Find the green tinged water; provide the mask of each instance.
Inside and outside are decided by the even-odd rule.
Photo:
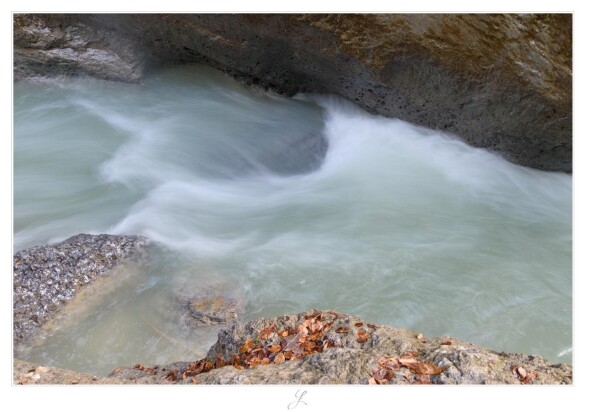
[[[351,313],[371,322],[410,328],[431,336],[450,335],[502,351],[536,353],[556,362],[571,362],[572,294],[571,175],[543,172],[510,164],[499,157],[434,132],[401,121],[372,116],[345,101],[325,96],[300,96],[290,99],[243,87],[220,73],[200,66],[187,66],[155,72],[140,86],[86,79],[18,82],[14,90],[14,250],[61,240],[78,233],[144,234],[156,243],[151,260],[142,267],[128,267],[115,290],[87,303],[60,326],[17,355],[24,359],[104,375],[120,364],[155,363],[198,359],[215,340],[218,328],[194,329],[182,317],[178,295],[216,293],[242,302],[242,320],[302,311],[314,307]]]

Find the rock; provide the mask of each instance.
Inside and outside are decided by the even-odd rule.
[[[185,309],[188,314],[189,324],[200,326],[204,326],[229,323],[238,317],[238,304],[232,300],[221,297],[204,297],[185,302]]]
[[[498,152],[515,163],[544,170],[571,172],[572,166],[572,19],[570,14],[342,14],[199,14],[79,15],[75,14],[27,15],[15,14],[14,79],[43,75],[72,75],[81,73],[103,78],[134,82],[139,82],[144,71],[160,65],[201,61],[231,74],[245,83],[259,85],[287,95],[303,92],[336,94],[355,102],[370,112],[401,119],[456,135],[469,144]]]
[[[389,326],[367,324],[356,317],[332,311],[319,311],[313,310],[294,315],[286,315],[273,318],[253,320],[242,325],[235,324],[221,331],[216,342],[211,348],[203,361],[213,363],[218,366],[219,362],[230,363],[234,356],[238,356],[254,344],[266,347],[282,340],[275,331],[297,328],[307,320],[318,316],[322,325],[327,325],[320,340],[329,342],[328,347],[297,359],[240,369],[233,366],[217,367],[203,373],[190,373],[190,368],[200,362],[180,362],[168,365],[145,366],[137,365],[133,368],[119,368],[111,373],[110,377],[145,383],[221,384],[368,384],[381,364],[382,359],[395,358],[420,364],[422,371],[416,374],[417,368],[399,367],[387,373],[390,383],[475,384],[572,384],[572,366],[565,364],[552,365],[541,357],[516,354],[500,353],[449,337],[417,339],[414,331]],[[530,381],[518,374],[518,367],[529,371],[526,376],[534,376]],[[361,334],[368,337],[361,342]]]
[[[119,384],[130,383],[130,381],[120,379],[103,377],[101,378],[90,375],[54,367],[50,367],[40,366],[36,364],[18,359],[14,359],[13,364],[13,384],[19,385],[34,384]]]
[[[105,277],[109,270],[131,259],[141,256],[148,244],[147,238],[139,236],[95,235],[79,234],[55,245],[37,246],[17,252],[14,256],[13,285],[13,335],[14,343],[22,343],[36,334],[42,326],[57,316],[65,306],[101,277]]]
[[[133,46],[122,42],[108,31],[98,30],[88,25],[74,21],[70,24],[60,24],[49,26],[44,19],[35,15],[15,15],[14,22],[15,31],[14,42],[15,46],[14,59],[14,68],[15,78],[31,76],[64,75],[76,75],[85,74],[103,79],[139,83],[142,79],[141,56]]]

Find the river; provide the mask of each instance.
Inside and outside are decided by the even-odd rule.
[[[410,328],[431,336],[450,335],[501,351],[539,354],[555,362],[572,362],[572,176],[562,173],[544,172],[511,164],[495,154],[468,146],[452,137],[395,119],[371,115],[349,102],[332,96],[300,95],[290,98],[247,87],[205,66],[188,65],[151,72],[141,86],[83,78],[23,81],[14,86],[14,250],[61,240],[78,233],[143,234],[157,245],[144,267],[131,267],[116,290],[103,296],[75,317],[16,355],[27,360],[103,375],[119,365],[148,364],[198,359],[216,339],[218,327],[194,328],[181,319],[180,294],[215,293],[240,302],[240,320],[298,312],[311,308],[333,309],[359,316],[368,321]]]

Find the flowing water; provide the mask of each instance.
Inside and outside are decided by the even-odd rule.
[[[82,304],[83,308],[16,355],[29,360],[105,375],[116,366],[198,359],[215,340],[218,327],[194,328],[182,319],[180,296],[208,293],[239,300],[242,308],[241,320],[296,312],[315,307],[350,313],[369,321],[414,329],[431,336],[450,335],[498,350],[540,354],[552,361],[571,362],[572,332],[571,175],[532,170],[512,164],[491,153],[470,147],[445,135],[397,120],[374,116],[341,99],[323,96],[283,97],[242,86],[226,76],[202,66],[184,66],[151,73],[142,86],[83,79],[19,82],[14,87],[14,249],[18,250],[34,245],[59,241],[78,233],[144,234],[157,245],[145,265],[125,268],[113,288]]]

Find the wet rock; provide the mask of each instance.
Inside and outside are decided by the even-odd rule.
[[[188,324],[196,326],[204,326],[228,323],[238,318],[239,305],[235,301],[221,297],[203,297],[196,299],[187,301],[184,305],[188,316]]]
[[[94,235],[79,234],[55,245],[37,246],[17,252],[14,256],[13,279],[13,337],[15,344],[24,342],[33,336],[45,324],[54,317],[83,290],[88,287],[96,280],[107,275],[109,270],[130,259],[142,256],[148,242],[146,238],[138,236]]]
[[[498,152],[515,163],[545,170],[570,172],[572,168],[572,19],[570,14],[307,14],[227,14],[59,15],[18,15],[14,17],[14,71],[16,79],[39,75],[74,74],[83,73],[98,77],[137,82],[145,70],[161,65],[191,62],[203,62],[226,72],[248,84],[261,86],[288,95],[300,92],[336,94],[355,102],[370,112],[401,119],[456,135],[469,144]]]

